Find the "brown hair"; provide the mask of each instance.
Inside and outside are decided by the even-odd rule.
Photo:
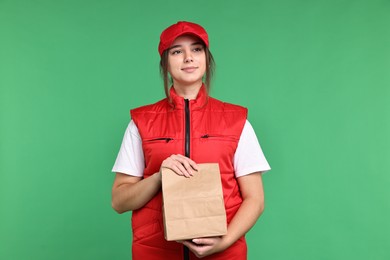
[[[169,88],[172,83],[172,79],[169,77],[168,72],[168,62],[169,48],[162,53],[160,63],[160,73],[163,80],[164,87],[165,93],[167,98],[171,101],[169,93]],[[215,64],[214,59],[209,49],[205,45],[204,47],[206,59],[206,71],[204,76],[203,79],[206,89],[207,93],[209,93],[210,88],[215,69]]]

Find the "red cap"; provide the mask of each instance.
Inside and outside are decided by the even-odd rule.
[[[161,56],[164,51],[170,47],[176,38],[182,35],[186,34],[190,34],[199,37],[204,43],[208,48],[209,46],[208,37],[207,33],[203,27],[197,24],[189,22],[181,21],[177,22],[179,23],[174,24],[167,28],[161,33],[160,38],[160,42],[158,48],[160,55]]]

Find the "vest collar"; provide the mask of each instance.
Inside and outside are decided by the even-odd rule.
[[[205,85],[203,83],[201,87],[202,88],[200,88],[196,98],[191,100],[190,99],[191,107],[192,109],[196,108],[200,108],[204,106],[207,101],[208,97],[208,96]],[[173,86],[170,89],[171,105],[175,108],[179,109],[183,109],[184,107],[184,98],[178,95],[175,90]]]

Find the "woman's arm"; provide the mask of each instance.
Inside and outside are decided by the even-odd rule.
[[[145,205],[149,201],[153,198],[160,189],[161,185],[161,174],[158,172],[149,177],[144,179],[140,177],[136,177],[128,175],[121,173],[116,173],[116,174],[112,189],[112,205],[113,209],[119,213],[123,213],[129,211],[138,209]]]
[[[177,154],[178,155],[172,155],[162,162],[160,171],[147,178],[136,177],[117,172],[112,189],[112,208],[119,213],[123,213],[129,211],[138,209],[142,207],[154,197],[161,188],[161,168],[169,168],[176,172],[176,174],[188,177],[192,176],[194,170],[197,171],[197,166],[195,162],[185,156]]]
[[[212,254],[225,250],[251,229],[264,210],[264,197],[261,173],[257,172],[237,178],[238,182],[243,199],[243,201],[239,209],[230,223],[228,227],[228,231],[226,235],[221,237],[205,238],[199,238],[182,242],[199,257],[203,257]]]

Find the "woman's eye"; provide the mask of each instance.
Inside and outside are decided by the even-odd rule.
[[[179,50],[174,50],[170,53],[173,55],[179,54],[182,52]]]
[[[197,47],[193,49],[195,50],[194,51],[196,52],[200,52],[204,49],[201,47]]]

